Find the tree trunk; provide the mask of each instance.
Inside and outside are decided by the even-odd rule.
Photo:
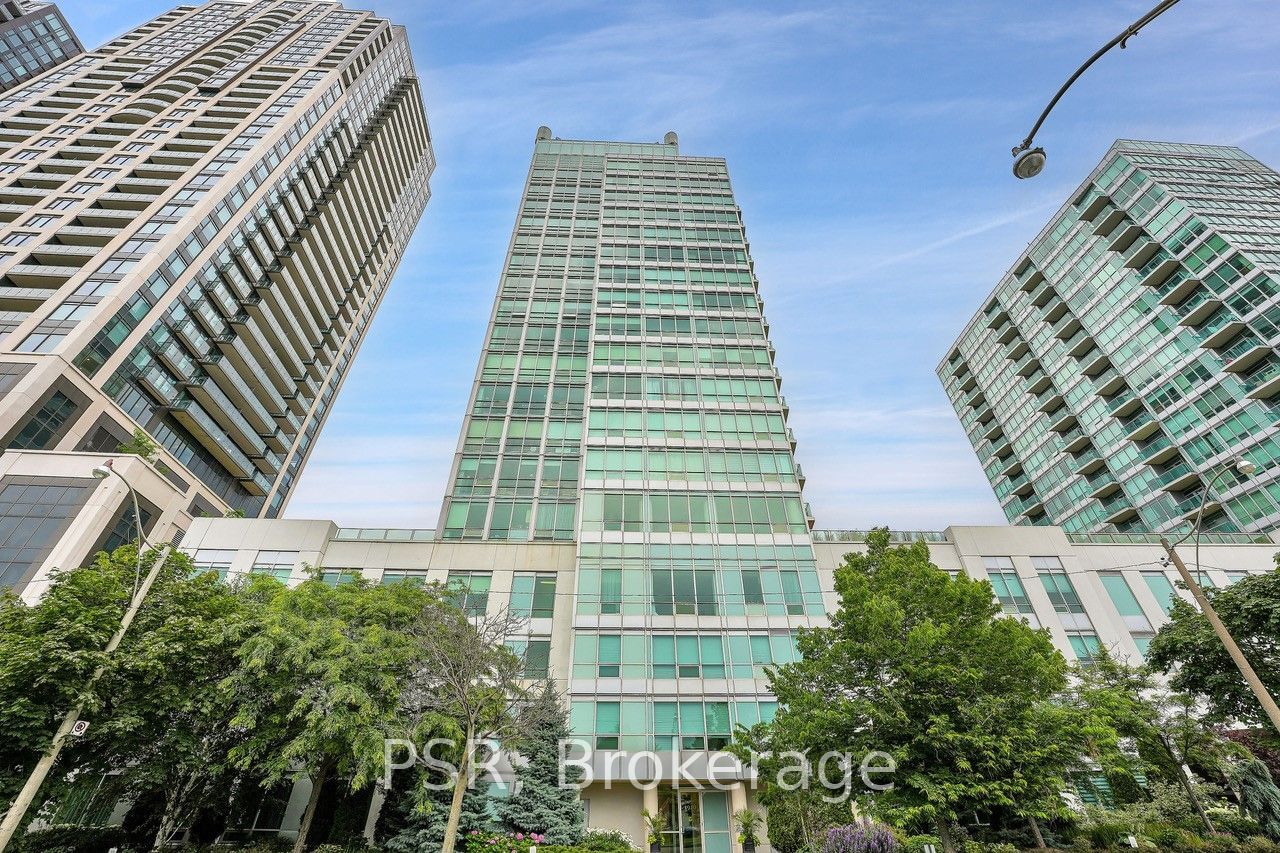
[[[1175,766],[1178,779],[1197,813],[1203,825],[1209,833],[1213,834],[1215,830],[1199,798],[1195,792],[1191,781],[1187,776],[1182,759],[1176,752],[1167,736],[1161,731],[1160,738]]]
[[[158,830],[152,845],[152,850],[161,850],[167,845],[176,831],[179,823],[190,810],[187,806],[192,790],[195,786],[193,775],[188,773],[175,790],[168,792],[165,797]]]
[[[469,727],[467,735],[461,762],[454,788],[449,814],[442,846],[441,853],[454,853],[465,791],[468,784],[471,759],[471,745],[474,737]]]
[[[1048,849],[1037,820],[1034,816],[1029,816],[1028,819],[1037,845],[1037,849]]]
[[[312,789],[299,827],[298,834],[291,853],[304,853],[307,845],[307,839],[324,784],[329,774],[327,766],[321,766],[311,775]]]
[[[956,849],[951,834],[949,822],[945,817],[939,815],[936,819],[936,824],[944,853],[956,853]]]

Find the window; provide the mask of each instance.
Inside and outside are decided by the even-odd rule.
[[[0,239],[0,244],[8,246],[19,246],[27,244],[37,236],[33,233],[17,232],[13,232]]]
[[[1176,597],[1174,586],[1163,572],[1148,571],[1142,573],[1143,578],[1149,589],[1166,614],[1171,610]]]
[[[619,745],[620,723],[620,702],[596,702],[595,707],[595,748],[600,749],[617,749]]]
[[[680,634],[676,635],[656,635],[651,637],[653,666],[653,678],[658,679],[688,678],[693,679],[722,679],[726,677],[726,669],[723,643],[721,635]]]
[[[60,391],[55,391],[51,396],[31,417],[9,444],[9,449],[46,449],[77,411],[79,407],[76,403]]]
[[[1101,648],[1098,637],[1092,633],[1068,633],[1068,639],[1074,653],[1081,664],[1087,666],[1095,662]]]
[[[1249,573],[1245,571],[1232,570],[1225,573],[1227,578],[1228,584],[1230,586],[1248,577]]]
[[[396,583],[408,583],[415,586],[424,586],[427,582],[427,572],[419,570],[385,570],[379,582],[384,585]]]
[[[84,506],[96,481],[22,478],[7,478],[0,488],[0,588],[9,588],[17,585],[46,558],[53,545],[68,527],[80,508]]]
[[[1106,572],[1099,575],[1101,581],[1118,612],[1124,620],[1128,629],[1132,632],[1148,633],[1152,631],[1152,627],[1131,589],[1121,573],[1117,572]]]
[[[80,203],[80,199],[60,197],[55,199],[47,205],[50,209],[61,210],[69,209]]]
[[[1092,629],[1092,624],[1082,603],[1071,581],[1057,557],[1032,557],[1033,565],[1037,568],[1042,584],[1064,627],[1069,631],[1075,629]]]
[[[59,217],[48,215],[34,215],[21,224],[25,227],[38,228],[44,228],[58,221]]]
[[[196,572],[201,573],[211,571],[216,572],[221,580],[225,581],[229,574],[236,553],[235,549],[197,549],[192,557]]]
[[[718,614],[716,586],[716,572],[712,569],[666,569],[656,568],[651,571],[651,588],[655,615],[714,615]]]
[[[1024,617],[1033,627],[1040,627],[1038,617],[1012,562],[1011,557],[983,557],[984,565],[995,596],[1006,614]]]
[[[605,569],[601,570],[600,607],[600,614],[619,614],[621,610],[623,591],[622,573],[621,569]]]
[[[506,644],[509,649],[523,660],[524,666],[522,673],[523,678],[538,680],[547,678],[549,674],[550,639],[522,639],[508,640]]]
[[[510,608],[512,615],[524,618],[552,618],[554,614],[556,583],[556,576],[552,574],[516,574],[513,579]]]
[[[325,569],[320,572],[319,577],[322,582],[330,586],[336,586],[340,584],[355,582],[362,577],[362,572],[358,569]]]
[[[448,578],[448,587],[452,603],[468,616],[482,616],[487,612],[489,591],[491,584],[491,575],[487,573],[466,571],[458,572],[450,571]]]
[[[256,554],[251,573],[268,575],[286,584],[291,579],[294,568],[298,561],[299,552],[293,551],[261,550]]]

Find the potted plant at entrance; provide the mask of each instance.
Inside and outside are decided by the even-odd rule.
[[[739,832],[738,841],[742,844],[744,853],[755,853],[759,830],[762,822],[759,814],[748,809],[744,809],[733,813],[733,820]]]
[[[647,837],[650,853],[660,853],[662,837],[661,836],[662,831],[665,827],[665,822],[661,815],[655,814],[646,809],[641,812],[646,826]]]

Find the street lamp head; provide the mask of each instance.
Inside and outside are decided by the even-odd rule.
[[[1044,149],[1039,147],[1017,153],[1013,166],[1013,174],[1020,179],[1026,179],[1034,177],[1040,174],[1046,164],[1046,155]]]
[[[1256,465],[1249,460],[1241,458],[1236,461],[1235,466],[1237,471],[1244,476],[1249,476],[1256,472]]]
[[[92,472],[93,477],[100,480],[108,478],[111,475],[112,471],[110,467],[103,465],[93,467]]]

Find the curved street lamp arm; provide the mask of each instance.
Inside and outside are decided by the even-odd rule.
[[[1231,467],[1223,467],[1205,486],[1202,492],[1202,498],[1196,514],[1193,518],[1191,528],[1178,540],[1174,543],[1173,548],[1181,544],[1194,535],[1196,537],[1197,557],[1196,561],[1198,570],[1198,552],[1200,525],[1209,494],[1220,478],[1229,471]]]
[[[1065,93],[1084,72],[1102,56],[1118,45],[1123,49],[1128,39],[1137,34],[1142,28],[1176,4],[1180,0],[1163,0],[1152,9],[1107,43],[1082,64],[1060,88],[1042,112],[1027,136],[1020,144],[1011,150],[1014,156],[1031,147],[1036,134],[1052,110]]]

